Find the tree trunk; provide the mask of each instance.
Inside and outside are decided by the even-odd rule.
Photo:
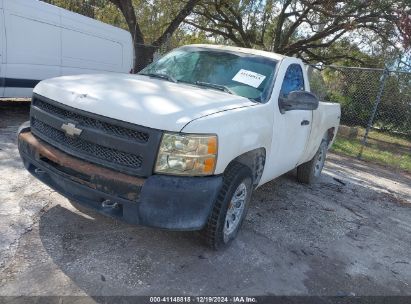
[[[109,0],[122,12],[134,41],[134,65],[133,72],[136,73],[140,71],[150,63],[152,62],[154,53],[159,46],[163,45],[166,41],[175,31],[184,20],[192,11],[199,0],[188,0],[171,22],[161,36],[156,40],[151,43],[156,46],[149,45],[145,45],[145,41],[144,36],[137,21],[137,17],[134,8],[132,0]]]
[[[140,71],[153,61],[154,52],[156,51],[156,47],[149,45],[147,45],[135,44],[134,48],[135,48],[134,52],[135,56],[134,67],[133,71],[134,73],[138,73]]]

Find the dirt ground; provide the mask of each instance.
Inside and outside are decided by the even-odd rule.
[[[232,246],[220,252],[211,251],[203,246],[196,233],[186,232],[171,232],[127,225],[91,212],[85,214],[75,210],[66,199],[40,183],[25,171],[18,155],[15,139],[18,125],[28,118],[28,106],[0,108],[0,295],[86,295],[90,296],[123,295],[385,295],[411,295],[411,176],[360,161],[331,154],[328,158],[324,174],[319,182],[312,186],[298,184],[292,172],[255,190],[251,207],[242,230]]]

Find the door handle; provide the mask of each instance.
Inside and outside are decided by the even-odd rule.
[[[309,125],[310,123],[311,122],[307,120],[303,120],[301,123],[301,126]]]

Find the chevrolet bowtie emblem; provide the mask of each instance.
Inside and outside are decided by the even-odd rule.
[[[76,128],[75,124],[71,123],[64,123],[61,127],[62,130],[64,130],[65,134],[69,136],[79,136],[82,132],[84,130],[77,128]]]

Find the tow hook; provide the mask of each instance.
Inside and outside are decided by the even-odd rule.
[[[40,175],[45,173],[45,171],[39,168],[37,168],[34,170],[35,174]]]
[[[102,202],[101,205],[104,208],[108,208],[115,209],[119,208],[119,204],[116,202],[114,202],[110,200],[106,200]]]

